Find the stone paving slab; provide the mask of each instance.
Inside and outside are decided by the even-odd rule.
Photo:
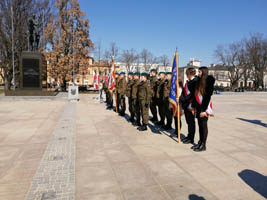
[[[76,110],[76,102],[71,102],[67,104],[65,109],[60,118],[51,138],[45,151],[39,167],[32,181],[31,187],[26,198],[27,200],[31,200],[60,199],[74,199],[75,193],[75,160],[76,140],[75,142],[76,134],[75,122]]]
[[[146,199],[204,200],[264,200],[267,196],[267,164],[266,149],[267,129],[263,126],[251,122],[238,119],[243,118],[249,120],[259,120],[266,125],[267,113],[266,92],[257,95],[257,104],[251,95],[220,95],[212,97],[215,107],[215,118],[209,119],[208,151],[199,153],[193,152],[190,145],[177,144],[177,138],[169,138],[170,133],[157,128],[151,122],[147,132],[140,132],[127,121],[127,117],[121,117],[112,111],[105,109],[105,105],[96,101],[90,96],[82,96],[77,108],[77,136],[76,181],[76,199],[118,199],[133,200]],[[96,179],[97,188],[91,189],[86,183],[91,183],[91,176],[98,173],[102,175]],[[106,168],[99,172],[89,168],[93,163]],[[185,119],[182,117],[182,136],[187,134]],[[196,142],[198,139],[198,128],[196,134]],[[248,178],[255,175],[256,179]],[[83,182],[78,181],[83,178]]]
[[[0,174],[0,199],[8,200],[27,199],[64,199],[117,200],[210,200],[263,200],[267,198],[267,128],[267,112],[266,93],[255,94],[213,95],[215,118],[209,119],[209,134],[206,152],[197,153],[192,151],[189,145],[177,144],[177,138],[170,137],[170,132],[166,132],[156,127],[150,122],[148,132],[141,133],[127,121],[127,117],[120,117],[114,112],[106,109],[104,104],[97,102],[94,95],[80,95],[80,101],[75,103],[68,102],[62,97],[47,101],[42,99],[24,99],[20,100],[2,99],[0,103]],[[187,135],[186,123],[183,116],[182,121],[182,136]],[[198,140],[198,128],[195,139]]]

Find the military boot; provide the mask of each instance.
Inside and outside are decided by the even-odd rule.
[[[134,121],[133,124],[135,126],[141,126],[141,123],[137,121]]]
[[[146,131],[147,129],[147,125],[143,125],[139,127],[138,130],[141,131]]]

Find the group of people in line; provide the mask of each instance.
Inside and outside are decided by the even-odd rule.
[[[173,106],[169,101],[169,95],[171,88],[172,72],[160,72],[158,73],[156,69],[152,69],[150,74],[146,73],[132,72],[128,72],[128,79],[127,81],[124,72],[116,73],[116,85],[114,90],[110,90],[106,81],[103,85],[106,95],[107,109],[113,109],[113,96],[115,93],[116,105],[116,110],[121,116],[125,116],[126,106],[126,97],[128,97],[128,101],[130,116],[129,121],[140,131],[146,131],[149,120],[149,108],[152,114],[151,121],[156,125],[168,131],[172,129],[173,118],[175,121],[175,133],[178,133],[178,119],[177,112],[173,113]],[[187,80],[184,85],[181,77],[178,78],[179,86],[179,97],[176,98],[177,103],[180,107],[180,116],[184,114],[188,128],[188,135],[182,140],[184,144],[193,144],[192,149],[197,152],[206,150],[206,144],[208,133],[208,118],[213,115],[212,108],[211,97],[213,93],[215,80],[211,75],[208,75],[208,67],[200,67],[198,71],[198,75],[196,75],[196,71],[193,67],[186,70]],[[195,145],[194,140],[196,127],[195,122],[195,118],[197,118],[199,129],[199,142]]]

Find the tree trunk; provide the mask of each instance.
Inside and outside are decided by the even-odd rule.
[[[10,90],[11,86],[11,80],[8,80],[11,78],[5,77],[4,81],[5,83],[5,90]]]

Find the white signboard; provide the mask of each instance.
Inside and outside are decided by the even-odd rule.
[[[78,86],[69,86],[68,91],[68,99],[71,100],[78,100],[79,98],[78,94],[79,96],[79,90]]]

